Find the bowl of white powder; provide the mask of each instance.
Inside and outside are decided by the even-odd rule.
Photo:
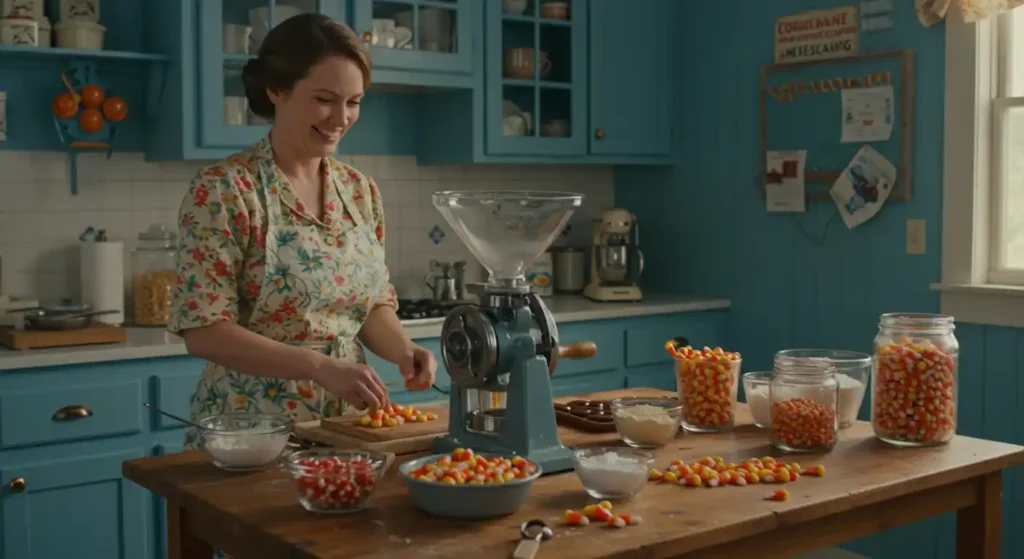
[[[759,428],[766,428],[770,426],[769,387],[773,373],[769,371],[744,372],[742,378],[746,402],[755,426]]]
[[[679,400],[672,398],[618,398],[611,402],[612,416],[619,435],[626,444],[638,448],[657,448],[663,446],[675,438],[679,431],[683,408]]]
[[[597,499],[624,499],[632,497],[641,490],[648,480],[648,473],[655,460],[654,453],[647,450],[625,447],[596,447],[576,449],[573,454],[576,473],[587,493]]]
[[[284,452],[293,427],[293,422],[286,415],[253,413],[227,413],[203,418],[198,423],[202,440],[202,447],[217,467],[227,471],[249,471],[263,469],[276,463]]]
[[[836,368],[836,378],[839,384],[838,413],[839,424],[840,428],[847,428],[856,421],[869,383],[874,360],[870,355],[859,352],[843,350],[815,349],[792,349],[778,352],[776,358],[786,357],[791,358],[825,358],[832,362]]]

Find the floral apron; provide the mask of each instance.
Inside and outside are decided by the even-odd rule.
[[[273,329],[275,313],[318,313],[341,323],[338,334],[321,343],[287,342],[308,347],[336,357],[364,363],[365,356],[356,336],[374,303],[372,291],[388,280],[383,248],[377,239],[373,225],[367,224],[354,204],[351,192],[332,174],[327,179],[344,205],[346,212],[325,212],[324,221],[332,221],[330,226],[314,222],[281,201],[282,179],[269,153],[259,161],[258,187],[267,206],[266,272],[263,284],[251,310],[247,328],[259,334],[281,341],[282,333]],[[212,415],[231,412],[283,413],[298,423],[346,413],[347,404],[312,381],[297,381],[245,375],[208,362],[192,400],[190,415],[193,421]],[[199,440],[193,428],[186,429],[185,448],[198,448]],[[318,332],[306,332],[313,338]]]

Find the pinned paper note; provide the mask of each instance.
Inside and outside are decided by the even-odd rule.
[[[805,174],[806,150],[797,151],[767,151],[766,156],[765,185],[766,195],[767,212],[806,212],[805,181]]]
[[[848,228],[852,229],[871,219],[876,215],[891,193],[896,179],[896,167],[880,153],[870,146],[862,146],[831,188],[830,194]]]
[[[841,143],[858,143],[890,140],[893,128],[893,106],[894,98],[893,89],[891,85],[877,87],[846,89],[842,89],[842,122]]]

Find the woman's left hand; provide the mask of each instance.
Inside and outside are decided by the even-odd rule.
[[[432,352],[420,346],[412,345],[410,349],[399,364],[399,372],[405,380],[405,389],[417,391],[429,389],[435,383],[437,365],[435,357]]]

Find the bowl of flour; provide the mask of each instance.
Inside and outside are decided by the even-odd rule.
[[[611,405],[612,416],[619,435],[626,444],[636,448],[657,448],[665,445],[676,437],[681,423],[683,407],[679,400],[672,398],[620,398],[612,400]]]
[[[285,415],[253,413],[227,413],[203,418],[198,423],[202,440],[202,448],[218,468],[228,471],[250,471],[263,469],[276,463],[286,448],[293,426],[291,419]]]

